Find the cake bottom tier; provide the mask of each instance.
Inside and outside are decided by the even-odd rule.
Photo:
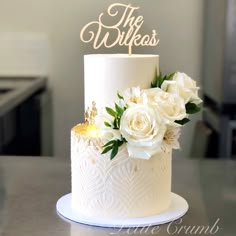
[[[116,218],[132,218],[156,215],[162,212],[168,208],[170,204],[171,194],[171,153],[162,153],[155,156],[148,160],[129,158],[125,144],[122,146],[117,156],[111,161],[108,155],[101,155],[101,147],[98,142],[88,141],[80,137],[72,132],[71,141],[71,152],[72,184],[72,208],[81,214],[89,217]]]

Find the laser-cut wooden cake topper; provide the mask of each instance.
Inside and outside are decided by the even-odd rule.
[[[157,46],[159,42],[157,35],[156,30],[152,30],[152,34],[146,34],[142,35],[140,32],[142,27],[144,23],[144,19],[142,15],[136,16],[134,14],[140,7],[135,7],[130,4],[128,5],[120,3],[114,3],[108,7],[107,13],[101,13],[99,16],[97,21],[93,21],[85,25],[81,31],[80,36],[81,40],[85,43],[92,43],[94,49],[98,49],[102,46],[107,48],[111,48],[117,45],[122,46],[128,46],[129,55],[133,54],[132,53],[132,46]],[[113,23],[110,26],[108,20]],[[104,22],[107,21],[108,23]]]

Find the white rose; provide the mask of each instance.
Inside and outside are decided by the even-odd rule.
[[[203,101],[199,98],[198,93],[199,87],[196,86],[196,81],[193,80],[188,76],[184,73],[177,72],[173,77],[172,81],[166,80],[162,83],[161,89],[169,93],[178,94],[184,101],[186,105],[189,102],[196,103],[194,104],[199,104]]]
[[[127,146],[128,152],[130,157],[136,158],[149,159],[153,155],[161,151],[160,146],[164,136],[166,130],[166,126],[161,117],[155,110],[148,106],[143,104],[134,104],[127,109],[123,114],[120,124],[120,131],[122,135],[127,141]]]
[[[113,140],[121,139],[121,135],[119,130],[113,129],[113,122],[114,118],[107,113],[105,109],[100,109],[102,110],[98,111],[98,115],[95,118],[95,125],[100,129],[100,133],[102,138],[105,142]],[[107,127],[105,124],[106,121],[110,126],[111,127]]]
[[[178,126],[178,124],[174,122],[177,120],[181,120],[187,117],[184,100],[176,94],[172,94],[165,92],[162,90],[158,88],[152,88],[154,89],[150,89],[144,90],[144,93],[146,93],[148,100],[148,104],[154,108],[157,109],[160,114],[168,121],[169,125]]]

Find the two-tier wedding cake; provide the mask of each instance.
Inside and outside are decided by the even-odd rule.
[[[143,17],[132,16],[133,12],[139,8],[123,4],[113,4],[108,8],[107,15],[113,19],[120,15],[120,20],[112,26],[103,22],[103,13],[99,16],[99,20],[88,23],[81,32],[81,40],[87,43],[92,42],[96,50],[99,46],[111,47],[117,44],[129,47],[129,54],[96,54],[84,56],[85,123],[76,125],[71,131],[71,166],[72,180],[71,207],[73,211],[79,214],[80,218],[93,219],[134,219],[159,215],[168,210],[172,202],[171,183],[171,162],[173,149],[179,149],[180,128],[189,121],[189,115],[199,111],[201,100],[198,96],[198,88],[195,81],[183,73],[178,72],[166,75],[159,72],[159,55],[137,55],[131,53],[132,45],[139,46],[156,46],[159,41],[155,30],[152,31],[152,35],[141,35],[139,31],[143,23]],[[111,33],[117,34],[117,38],[112,43],[110,37]],[[129,28],[127,33],[121,30]],[[90,27],[96,27],[95,32]],[[93,224],[92,220],[86,222]]]
[[[168,208],[170,203],[171,183],[171,152],[166,153],[162,152],[155,155],[149,160],[130,158],[125,143],[120,149],[117,156],[111,161],[108,154],[101,154],[104,143],[97,133],[93,126],[87,127],[84,125],[77,125],[72,129],[71,136],[72,183],[72,206],[79,212],[87,216],[91,216],[113,218],[142,217],[157,214]],[[89,106],[95,100],[98,108],[110,103],[114,100],[118,91],[122,91],[128,87],[141,86],[141,88],[149,88],[152,80],[159,69],[159,56],[153,55],[134,55],[130,56],[126,55],[85,55],[85,107]],[[84,134],[84,128],[88,130]]]

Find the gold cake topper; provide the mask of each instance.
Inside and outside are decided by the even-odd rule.
[[[103,46],[107,48],[111,48],[117,45],[121,46],[125,46],[129,47],[129,54],[133,53],[132,52],[132,46],[157,46],[159,42],[157,35],[156,30],[152,30],[152,34],[141,35],[140,31],[142,26],[144,23],[144,19],[142,15],[136,16],[134,14],[140,7],[135,7],[130,4],[128,5],[120,3],[114,3],[109,6],[107,12],[100,14],[97,21],[93,21],[85,25],[81,31],[80,36],[81,40],[85,43],[93,43],[93,48],[97,49]],[[113,24],[106,23],[104,21],[111,22]]]
[[[84,116],[85,114],[85,123],[90,124],[91,124],[91,125],[95,123],[95,117],[97,114],[96,102],[94,100],[92,103],[92,107],[90,108],[91,107],[86,108],[88,109],[86,110]]]

